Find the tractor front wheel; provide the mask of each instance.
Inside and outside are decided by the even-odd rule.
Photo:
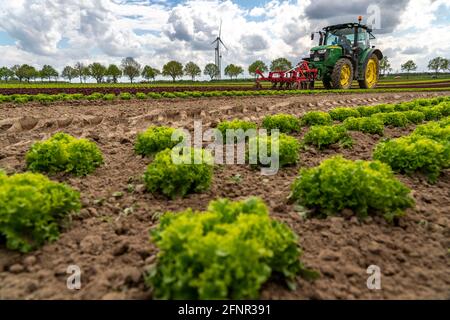
[[[364,72],[364,79],[358,81],[359,83],[360,88],[365,89],[370,89],[375,88],[378,82],[379,76],[379,62],[378,57],[374,54],[372,54],[369,58],[366,64]]]
[[[334,89],[347,89],[351,88],[352,83],[353,79],[353,66],[350,60],[346,58],[340,58],[336,63],[333,69],[331,76],[331,81]]]

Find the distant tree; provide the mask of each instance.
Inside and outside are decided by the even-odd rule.
[[[240,75],[244,73],[244,69],[240,66],[236,66],[235,72],[234,74],[236,78]]]
[[[44,65],[39,74],[42,79],[46,78],[47,79],[50,81],[52,77],[58,78],[59,74],[52,66],[48,65]]]
[[[81,70],[82,77],[84,82],[86,83],[88,78],[91,76],[91,72],[89,67],[83,67],[82,72]]]
[[[448,69],[449,65],[449,60],[445,58],[441,57],[436,57],[429,61],[428,65],[428,69],[431,70],[435,71],[436,77],[441,69],[443,71]]]
[[[256,77],[256,71],[257,69],[264,73],[265,72],[269,69],[268,68],[266,64],[262,61],[260,60],[258,60],[254,62],[248,67],[248,70],[249,74],[255,77]]]
[[[14,76],[14,72],[13,71],[6,67],[2,67],[1,69],[0,67],[0,79],[2,79],[7,82],[9,78],[10,78]]]
[[[445,58],[444,58],[441,64],[441,67],[442,71],[450,70],[450,60]]]
[[[39,72],[36,68],[32,67],[28,70],[28,75],[26,79],[27,79],[29,83],[30,81],[31,80],[36,81],[36,78],[40,77],[39,76]],[[29,75],[29,79],[28,77]]]
[[[285,58],[280,58],[273,60],[271,63],[270,70],[273,71],[281,71],[288,70],[292,68],[292,63],[288,60]]]
[[[44,80],[45,79],[47,78],[44,71],[43,73],[42,70],[37,70],[37,78],[40,78],[42,83]]]
[[[127,57],[122,60],[121,65],[123,73],[123,75],[127,76],[130,80],[131,83],[133,83],[133,79],[137,77],[139,77],[140,73],[141,66],[140,65],[135,59],[131,57]]]
[[[74,68],[70,66],[66,66],[63,70],[61,75],[63,76],[61,77],[68,79],[70,83],[73,78],[77,77],[77,72]]]
[[[97,83],[99,83],[103,82],[103,79],[105,76],[107,69],[106,67],[99,63],[91,63],[93,64],[89,65],[90,74],[95,80],[96,78]]]
[[[388,72],[390,68],[391,70],[391,64],[390,64],[387,56],[384,56],[380,61],[380,70],[381,70],[383,75],[387,74],[386,73],[387,70]]]
[[[85,67],[83,63],[79,62],[77,62],[74,67],[74,68],[76,71],[77,76],[79,77],[80,83],[82,83],[83,75],[83,71]]]
[[[150,66],[146,65],[143,69],[141,76],[148,81],[151,80],[149,79],[155,80],[156,76],[160,74],[160,71],[157,69]]]
[[[24,77],[23,78],[23,73],[21,69],[21,66],[19,65],[14,65],[11,69],[12,72],[13,70],[14,76],[18,78],[19,82],[23,82],[22,81]]]
[[[111,78],[113,83],[117,83],[119,78],[122,76],[122,71],[114,64],[110,64],[106,71],[105,77],[106,76],[109,78]]]
[[[229,64],[229,65],[225,67],[224,71],[225,75],[228,75],[232,80],[234,76],[235,77],[237,78],[237,76],[243,73],[243,68],[239,66],[237,66],[233,64]]]
[[[37,70],[33,67],[29,65],[25,64],[24,64],[19,67],[18,68],[15,73],[17,78],[19,78],[19,81],[22,81],[22,79],[26,79],[29,83],[31,79],[35,79],[39,75]]]
[[[172,77],[174,83],[175,82],[176,78],[184,76],[183,75],[183,66],[180,62],[171,60],[163,66],[162,73],[163,76],[168,76]]]
[[[205,75],[209,76],[211,80],[218,76],[219,75],[219,71],[218,67],[214,64],[212,63],[210,63],[206,65],[204,69],[204,75]]]
[[[414,61],[410,60],[408,60],[408,61],[401,65],[401,70],[407,72],[407,78],[409,78],[409,75],[410,71],[415,71],[417,68],[417,66]]]
[[[192,81],[194,81],[196,76],[200,76],[201,74],[201,70],[199,66],[193,62],[189,62],[185,65],[184,69],[184,73],[192,78]]]
[[[17,74],[16,74],[18,70],[20,67],[20,65],[15,65],[13,66],[12,66],[10,70],[12,71],[14,75],[12,75],[18,78]],[[21,81],[21,79],[18,80]]]

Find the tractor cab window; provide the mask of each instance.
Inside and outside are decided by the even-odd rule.
[[[340,45],[349,50],[350,51],[352,47],[354,39],[354,29],[352,28],[345,28],[341,29],[331,30],[326,33],[325,45]]]
[[[370,42],[369,35],[365,29],[359,28],[358,31],[358,37],[357,41],[358,45],[361,49],[365,49],[369,47],[370,47]]]

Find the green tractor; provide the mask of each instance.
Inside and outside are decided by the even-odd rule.
[[[383,56],[380,50],[370,45],[370,40],[375,39],[373,35],[370,27],[361,24],[361,16],[358,23],[349,23],[330,26],[323,28],[323,31],[316,32],[320,35],[319,46],[313,47],[310,52],[310,57],[305,59],[308,63],[310,68],[314,68],[318,70],[317,79],[322,81],[325,89],[350,89],[353,80],[358,80],[360,88],[367,89],[375,88],[378,82],[380,69],[379,63]],[[314,40],[315,33],[311,33],[311,40]]]

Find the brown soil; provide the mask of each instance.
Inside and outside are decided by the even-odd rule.
[[[188,207],[203,210],[209,201],[218,197],[239,199],[254,195],[262,197],[270,207],[272,216],[285,222],[299,234],[299,242],[304,251],[302,261],[309,267],[320,271],[321,279],[311,282],[297,278],[297,290],[291,291],[278,281],[271,281],[262,289],[262,298],[273,299],[411,299],[450,298],[449,228],[450,208],[450,170],[444,171],[437,184],[431,185],[421,176],[397,176],[412,189],[416,204],[396,225],[389,225],[383,219],[375,217],[360,221],[354,217],[336,217],[325,219],[304,219],[296,206],[286,201],[291,185],[301,166],[314,166],[327,157],[340,153],[351,159],[371,159],[372,148],[382,137],[353,133],[354,149],[342,149],[335,147],[322,151],[312,148],[301,153],[301,162],[298,166],[282,169],[276,176],[264,176],[244,165],[223,166],[216,169],[211,190],[202,194],[189,195],[186,199],[171,200],[144,192],[141,176],[150,160],[133,155],[133,145],[136,133],[153,124],[193,128],[193,119],[203,120],[203,126],[213,126],[220,120],[239,118],[260,122],[265,115],[283,112],[300,115],[309,110],[327,110],[336,106],[351,106],[410,100],[414,98],[435,96],[439,93],[374,93],[363,94],[281,97],[235,98],[165,101],[99,102],[75,104],[65,103],[42,106],[35,104],[0,106],[0,167],[11,173],[24,171],[24,156],[33,141],[47,138],[59,130],[80,137],[86,137],[96,142],[103,152],[106,164],[84,179],[61,175],[53,178],[67,183],[81,191],[83,208],[62,233],[59,240],[29,254],[12,253],[0,245],[0,299],[24,298],[29,299],[136,299],[151,298],[151,290],[145,288],[142,274],[155,259],[157,249],[149,242],[148,229],[158,221],[159,214],[169,210],[178,211]],[[66,288],[67,266],[77,264],[82,270],[82,289],[74,292]],[[373,291],[366,288],[367,266],[377,264],[382,272],[381,289]],[[409,133],[412,129],[386,128],[386,137],[395,137]],[[113,198],[113,193],[119,191],[124,193],[123,197]]]

